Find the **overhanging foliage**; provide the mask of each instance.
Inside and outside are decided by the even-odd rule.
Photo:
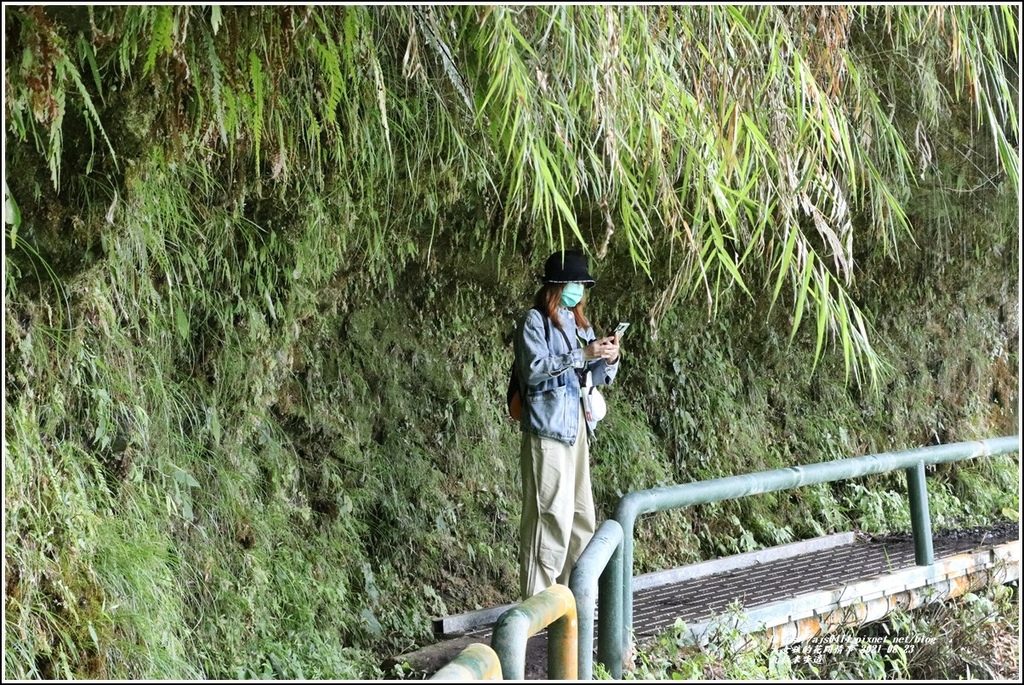
[[[80,116],[92,143],[86,169],[113,169],[133,152],[118,150],[107,131],[117,90],[149,90],[158,131],[176,148],[180,163],[208,166],[217,179],[249,178],[265,193],[313,192],[340,195],[378,211],[361,212],[344,242],[362,243],[371,269],[384,269],[397,256],[432,247],[407,238],[407,222],[440,222],[444,210],[471,194],[485,198],[490,249],[498,249],[524,232],[552,246],[578,241],[602,256],[620,248],[662,288],[663,296],[650,307],[653,328],[680,295],[702,290],[711,308],[730,287],[785,296],[795,334],[806,317],[813,319],[819,357],[829,336],[838,341],[849,374],[875,379],[879,363],[869,336],[870,324],[849,292],[857,272],[855,244],[866,243],[895,257],[914,232],[905,208],[918,179],[938,175],[932,141],[948,110],[969,107],[990,134],[1005,174],[1019,187],[1016,98],[1017,10],[1012,6],[765,6],[301,6],[250,8],[213,6],[8,8],[7,129],[46,156],[54,186],[60,188],[67,120]],[[26,187],[4,196],[11,209]]]

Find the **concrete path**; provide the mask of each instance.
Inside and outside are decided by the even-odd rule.
[[[745,612],[816,591],[845,586],[863,579],[913,568],[915,564],[913,541],[909,535],[870,537],[846,534],[792,544],[637,577],[634,581],[634,629],[639,643],[643,642],[672,627],[680,618],[690,626],[702,624],[728,612],[730,605],[739,604]],[[431,672],[455,656],[462,647],[473,641],[489,644],[493,625],[505,607],[494,608],[435,620],[439,643],[426,649],[440,662],[435,668],[423,663],[417,667],[417,653],[403,656],[415,667]],[[1009,522],[990,527],[936,532],[933,536],[935,561],[1020,540],[1017,522]],[[546,675],[545,633],[529,640],[526,679],[544,679]]]

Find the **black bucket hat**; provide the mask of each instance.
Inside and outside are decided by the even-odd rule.
[[[561,252],[555,252],[548,257],[545,263],[544,275],[540,279],[545,283],[568,283],[581,282],[588,288],[594,286],[596,282],[588,271],[588,261],[586,255],[579,251],[572,250]]]

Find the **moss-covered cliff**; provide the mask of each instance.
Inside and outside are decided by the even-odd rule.
[[[170,678],[373,678],[381,658],[429,638],[431,616],[514,600],[518,515],[518,434],[503,411],[512,326],[532,295],[543,258],[563,240],[590,248],[597,280],[588,310],[600,330],[628,319],[624,364],[592,454],[600,518],[629,490],[888,450],[1016,433],[1019,378],[1019,191],[1014,92],[999,90],[1015,78],[1016,35],[1005,27],[1009,10],[631,8],[113,7],[5,6],[5,669],[9,677]],[[640,571],[847,529],[895,530],[909,525],[899,477],[814,487],[647,518],[637,532]],[[1014,514],[1019,506],[1017,458],[936,468],[930,484],[935,527],[972,525]]]

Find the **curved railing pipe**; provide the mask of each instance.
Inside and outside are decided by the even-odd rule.
[[[496,653],[490,646],[480,643],[475,643],[468,646],[452,661],[440,669],[431,676],[430,680],[457,681],[502,680],[502,671],[500,661]]]
[[[498,655],[504,678],[510,680],[524,680],[527,639],[549,626],[547,643],[548,663],[548,679],[559,680],[576,680],[578,672],[577,663],[578,628],[575,600],[568,587],[556,584],[525,600],[502,614],[495,625],[491,646]]]

